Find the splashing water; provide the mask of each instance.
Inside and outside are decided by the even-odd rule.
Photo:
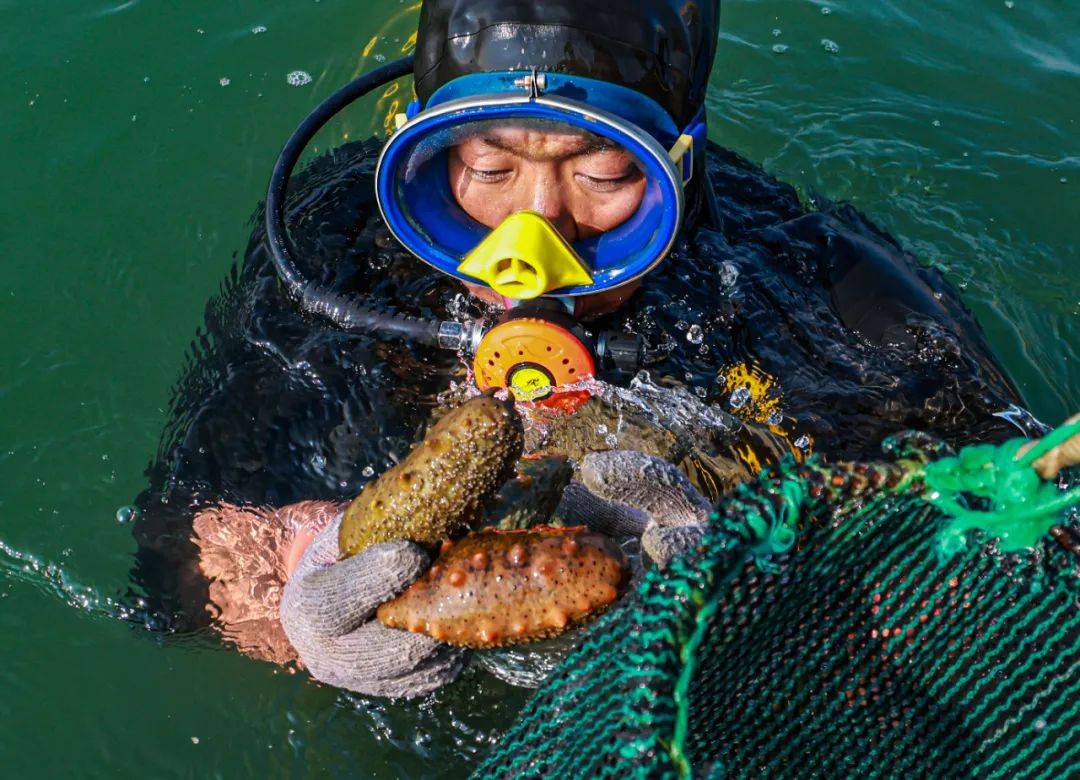
[[[707,403],[686,388],[678,386],[664,387],[655,383],[647,371],[642,370],[631,380],[628,387],[620,387],[593,380],[591,389],[593,393],[614,406],[626,405],[645,415],[650,422],[679,436],[688,437],[699,434],[701,430],[731,433],[743,425],[738,419],[719,408]]]
[[[110,596],[103,596],[95,589],[75,581],[60,565],[45,561],[31,554],[16,549],[0,539],[0,576],[16,582],[22,582],[48,595],[58,598],[69,606],[95,617],[100,617],[143,625],[149,630],[162,630],[167,624],[167,617],[151,612],[142,598],[136,598],[131,604]]]

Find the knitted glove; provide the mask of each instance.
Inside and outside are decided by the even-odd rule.
[[[713,507],[677,468],[665,460],[636,451],[606,451],[586,455],[579,465],[579,481],[571,482],[564,493],[558,514],[572,522],[581,522],[606,535],[615,537],[633,535],[641,536],[642,550],[662,569],[677,555],[699,543],[704,533],[704,525]]]
[[[465,652],[419,634],[388,628],[372,619],[377,606],[397,595],[428,568],[430,561],[422,548],[405,540],[375,545],[352,557],[338,561],[340,515],[314,538],[285,586],[280,609],[281,622],[287,636],[313,677],[323,682],[363,694],[407,698],[423,695],[453,680],[464,666]]]

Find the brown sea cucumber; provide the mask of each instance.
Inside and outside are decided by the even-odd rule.
[[[374,544],[399,539],[407,539],[420,544],[433,545],[460,532],[476,519],[485,503],[515,472],[515,465],[522,454],[523,442],[522,423],[511,403],[487,395],[470,400],[446,414],[404,460],[367,485],[346,511],[340,527],[339,548],[344,557],[351,556]]]

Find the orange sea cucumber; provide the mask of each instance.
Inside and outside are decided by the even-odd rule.
[[[599,614],[617,598],[627,581],[628,567],[624,554],[613,541],[584,527],[564,528],[537,527],[525,530],[503,531],[489,529],[468,535],[457,542],[445,542],[441,553],[427,574],[395,599],[380,606],[376,616],[385,625],[421,633],[450,644],[480,649],[529,642],[558,634]]]

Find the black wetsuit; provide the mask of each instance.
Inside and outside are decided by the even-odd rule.
[[[737,363],[751,364],[776,379],[793,433],[809,435],[816,451],[844,457],[872,456],[881,437],[905,427],[923,428],[955,441],[999,440],[1016,432],[994,414],[1020,401],[965,307],[936,271],[920,268],[897,244],[849,207],[806,213],[793,190],[732,153],[713,147],[708,154],[718,227],[704,214],[625,306],[602,320],[604,328],[631,327],[647,340],[651,375],[669,377],[704,391],[705,400],[725,404],[729,394],[717,373]],[[136,581],[166,609],[200,620],[206,593],[188,540],[194,507],[215,501],[279,506],[302,499],[352,497],[368,479],[401,457],[421,430],[438,393],[464,374],[457,356],[410,344],[341,332],[300,316],[283,295],[258,228],[242,263],[207,307],[205,330],[195,340],[189,365],[175,391],[171,420],[140,503]],[[478,307],[455,282],[404,253],[389,236],[374,204],[372,176],[377,143],[353,143],[317,160],[294,184],[290,224],[297,248],[310,276],[398,311],[449,319]],[[702,327],[702,341],[688,339],[684,323]]]

